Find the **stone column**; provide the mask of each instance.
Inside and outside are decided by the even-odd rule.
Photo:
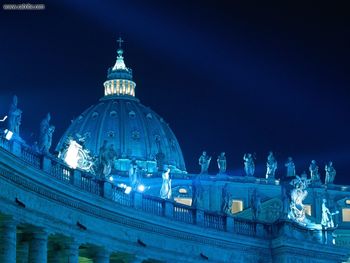
[[[17,226],[16,222],[12,219],[5,219],[7,220],[2,220],[0,223],[0,262],[5,263],[16,263],[16,240],[17,240],[16,236]]]
[[[28,262],[31,263],[40,263],[47,262],[47,249],[48,233],[44,232],[36,232],[32,233],[31,238],[29,245]]]
[[[78,263],[79,261],[79,248],[80,244],[76,241],[68,241],[63,244],[63,248],[64,262],[74,263]]]
[[[105,249],[102,248],[98,250],[94,257],[94,258],[93,262],[96,263],[109,263],[110,261],[110,252]]]
[[[28,256],[29,242],[27,241],[19,241],[18,239],[17,250],[17,263],[27,263],[28,261]]]

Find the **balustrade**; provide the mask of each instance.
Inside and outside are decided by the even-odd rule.
[[[128,194],[125,193],[125,189],[114,186],[112,186],[112,200],[119,204],[126,206],[131,207],[133,206],[134,198],[133,199],[134,195],[132,191]]]
[[[205,211],[204,214],[204,226],[210,228],[212,228],[220,230],[226,230],[226,217],[227,216],[214,213],[208,212],[210,211]]]
[[[183,205],[176,203],[174,205],[174,211],[173,215],[175,220],[187,223],[195,224],[195,214],[196,210],[195,209],[188,206]]]
[[[22,159],[31,164],[37,168],[40,168],[41,162],[41,158],[42,156],[38,153],[34,151],[28,147],[22,146],[21,149],[21,155]]]
[[[157,197],[144,195],[142,197],[142,210],[156,215],[164,216],[165,206],[165,200]]]

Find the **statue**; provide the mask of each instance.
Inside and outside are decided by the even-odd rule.
[[[224,174],[226,171],[226,161],[225,152],[223,152],[218,156],[217,160],[218,168],[219,168],[219,172],[220,174]]]
[[[288,157],[288,159],[286,163],[285,164],[286,169],[287,167],[287,172],[286,176],[289,177],[294,177],[295,175],[295,165],[293,161],[292,157]]]
[[[38,146],[39,152],[43,153],[44,154],[48,154],[52,143],[52,139],[53,133],[55,129],[55,126],[51,125],[50,126],[50,121],[51,117],[49,112],[41,122],[40,125],[40,133]]]
[[[251,207],[252,211],[252,218],[255,222],[257,220],[261,211],[261,200],[260,196],[255,188],[254,190],[251,197],[250,202]]]
[[[221,211],[224,213],[230,213],[229,203],[230,199],[230,194],[228,190],[228,184],[226,183],[223,188],[222,191],[222,196]]]
[[[130,164],[129,175],[129,179],[131,188],[135,190],[139,182],[138,181],[138,169],[135,158],[133,159]]]
[[[322,227],[326,229],[329,228],[333,228],[335,227],[333,219],[333,215],[340,213],[337,211],[332,214],[326,205],[327,202],[326,199],[323,199],[322,206],[322,216],[321,223]]]
[[[17,109],[18,100],[16,94],[13,98],[12,104],[10,106],[8,116],[8,129],[14,133],[18,135],[19,135],[19,128],[21,124],[21,120],[22,112],[18,107]]]
[[[172,194],[171,183],[170,174],[169,176],[170,171],[169,167],[167,170],[162,173],[162,178],[163,180],[162,185],[160,191],[160,197],[164,199],[170,199]]]
[[[318,165],[317,165],[315,160],[312,160],[310,165],[309,168],[311,179],[314,182],[319,182],[320,180],[319,169]]]
[[[99,154],[97,161],[97,166],[98,174],[101,176],[108,177],[110,174],[114,165],[114,161],[117,155],[115,149],[114,151],[114,146],[112,143],[108,148],[107,145],[107,140],[104,140],[103,145],[100,147]]]
[[[303,201],[306,197],[308,193],[306,189],[310,183],[311,180],[296,175],[296,178],[291,181],[290,183],[294,188],[291,192],[291,197],[290,210],[288,216],[288,218],[302,225],[305,225],[309,223],[309,221],[305,216],[305,208],[303,202]]]
[[[325,184],[333,184],[336,174],[336,170],[334,169],[332,161],[330,161],[325,167],[326,174],[325,179]]]
[[[201,167],[201,174],[208,174],[208,170],[211,159],[211,157],[208,157],[206,151],[203,151],[203,152],[199,159],[199,164]]]
[[[255,171],[255,166],[253,158],[253,155],[251,153],[247,153],[243,155],[244,165],[244,169],[247,176],[253,176]]]
[[[274,156],[272,151],[270,151],[268,156],[267,158],[267,162],[266,164],[267,168],[266,175],[266,179],[274,179],[275,177],[275,173],[277,169],[277,162]]]

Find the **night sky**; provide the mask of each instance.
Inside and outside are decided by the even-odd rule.
[[[202,150],[206,150],[213,158],[210,171],[216,173],[216,157],[222,151],[226,152],[229,172],[239,176],[242,172],[243,164],[242,156],[246,152],[256,152],[257,176],[264,177],[267,152],[273,150],[279,163],[278,176],[285,172],[284,163],[289,155],[295,159],[297,174],[307,170],[311,160],[317,160],[323,179],[325,163],[332,159],[337,173],[336,182],[350,184],[349,164],[350,160],[350,96],[349,92],[350,34],[350,19],[345,2],[334,1],[324,5],[293,1],[276,4],[245,1],[208,2],[202,1],[75,1],[67,0],[54,2],[40,1],[46,5],[45,11],[0,11],[0,115],[6,114],[13,94],[18,94],[19,107],[23,110],[21,132],[23,138],[30,144],[38,138],[40,120],[50,111],[53,123],[56,127],[54,145],[74,118],[103,96],[103,83],[106,78],[107,68],[114,65],[117,45],[116,40],[119,35],[124,39],[125,64],[133,70],[137,96],[143,104],[150,107],[168,122],[176,135],[182,149],[188,172],[199,172],[198,159]]]

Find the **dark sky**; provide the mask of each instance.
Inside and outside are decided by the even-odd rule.
[[[107,68],[114,64],[116,53],[116,39],[119,34],[125,39],[124,53],[127,66],[132,68],[137,86],[136,95],[144,105],[149,106],[165,119],[176,134],[182,148],[188,172],[198,172],[198,157],[205,148],[214,160],[220,151],[226,151],[229,172],[239,175],[243,166],[242,156],[246,152],[255,152],[259,176],[263,176],[267,152],[273,150],[279,162],[279,174],[284,172],[284,162],[289,155],[295,159],[298,174],[307,169],[312,158],[317,160],[323,177],[325,163],[332,159],[337,172],[337,183],[350,184],[348,169],[350,162],[350,125],[349,121],[350,105],[349,85],[350,37],[350,20],[345,2],[333,1],[325,5],[294,1],[270,4],[265,1],[211,1],[75,1],[67,0],[54,2],[40,1],[46,5],[45,11],[1,11],[0,20],[0,115],[6,114],[13,93],[18,95],[20,107],[23,111],[22,137],[30,143],[37,139],[40,121],[49,110],[52,116],[52,123],[56,125],[55,144],[73,119],[102,96]],[[212,162],[212,172],[216,173],[216,163]]]

